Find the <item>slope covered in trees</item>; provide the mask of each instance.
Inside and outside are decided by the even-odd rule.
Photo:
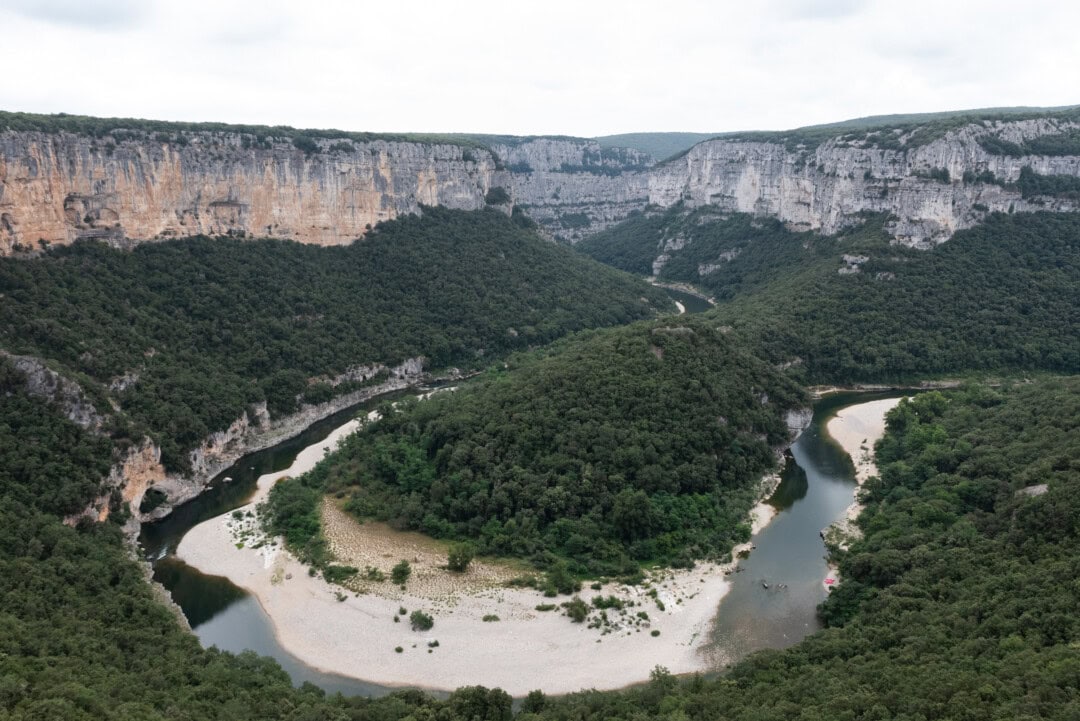
[[[746,354],[710,321],[683,318],[579,334],[540,351],[517,355],[470,386],[397,409],[346,440],[338,451],[300,480],[275,486],[270,505],[278,533],[300,529],[299,541],[312,537],[319,493],[350,490],[347,509],[360,517],[373,517],[439,537],[475,540],[482,553],[524,557],[545,568],[557,557],[570,558],[577,572],[593,574],[634,573],[643,560],[678,564],[726,553],[734,542],[748,539],[746,515],[755,498],[758,478],[775,464],[773,448],[789,441],[784,411],[806,405],[804,393],[772,367]]]
[[[113,515],[107,523],[64,526],[59,517],[94,497],[111,460],[109,440],[85,432],[38,399],[25,395],[23,378],[5,358],[0,361],[0,717],[17,721],[143,721],[227,719],[398,719],[425,707],[446,708],[453,718],[468,718],[476,707],[509,710],[509,698],[498,692],[464,690],[447,702],[438,702],[413,693],[382,701],[329,699],[313,687],[295,690],[287,674],[274,661],[248,653],[239,656],[201,648],[195,636],[186,632],[150,589],[144,570],[133,558]]]
[[[866,534],[840,560],[843,582],[823,606],[831,627],[786,650],[760,652],[715,681],[681,683],[660,672],[649,685],[625,694],[584,694],[548,702],[545,717],[588,721],[656,715],[663,718],[784,720],[869,719],[1071,719],[1080,711],[1080,654],[1080,606],[1076,586],[1080,562],[1080,379],[1072,376],[997,390],[978,388],[947,394],[925,394],[893,411],[879,454],[880,480],[868,483],[868,504],[859,521]],[[1047,484],[1042,495],[1028,495],[1039,484]]]
[[[324,400],[350,386],[311,385],[311,379],[331,377],[356,364],[399,362],[407,357],[425,355],[430,366],[471,365],[486,357],[545,343],[573,330],[630,322],[653,314],[671,303],[660,291],[548,242],[495,211],[468,212],[429,207],[423,214],[380,224],[368,237],[347,247],[323,248],[282,241],[199,238],[143,245],[128,253],[93,243],[80,243],[32,260],[0,259],[0,348],[50,359],[92,386],[106,387],[116,379],[138,380],[117,387],[114,396],[135,426],[129,433],[148,432],[161,444],[166,465],[183,469],[186,450],[242,415],[249,404],[265,400],[275,416],[294,410],[300,400]]]
[[[671,252],[659,278],[692,283],[710,292],[720,303],[713,315],[775,362],[794,362],[796,377],[813,382],[894,381],[967,370],[1039,369],[1070,372],[1080,369],[1080,294],[1080,215],[1043,213],[989,216],[984,224],[958,233],[949,241],[927,252],[889,245],[880,217],[835,236],[790,232],[776,221],[745,216],[717,217],[706,209],[689,213],[677,208],[661,214],[643,214],[582,244],[582,249],[594,257],[631,272],[646,273],[668,238],[687,242],[682,249]]]
[[[1051,379],[1010,387],[923,395],[894,411],[878,453],[882,479],[868,483],[869,502],[860,522],[866,536],[839,559],[844,580],[823,608],[832,627],[787,650],[761,652],[717,679],[680,681],[658,669],[650,683],[624,692],[574,694],[557,700],[531,693],[517,714],[521,721],[655,718],[715,720],[724,719],[1072,719],[1078,712],[1080,677],[1075,579],[1080,575],[1080,378]],[[22,390],[19,376],[0,358],[0,450],[35,448],[43,463],[3,462],[0,470],[0,715],[14,720],[315,719],[382,721],[410,718],[509,721],[513,714],[506,694],[479,688],[460,689],[443,702],[409,690],[381,699],[326,697],[314,687],[292,688],[285,673],[270,659],[204,650],[154,597],[113,521],[70,528],[59,521],[67,496],[92,495],[109,456],[107,447]]]

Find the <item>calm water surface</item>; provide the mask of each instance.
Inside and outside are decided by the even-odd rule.
[[[828,595],[822,582],[827,573],[826,550],[819,532],[842,515],[850,504],[855,487],[853,466],[845,453],[826,435],[825,424],[840,407],[905,394],[899,393],[860,393],[831,396],[815,404],[813,421],[791,449],[792,456],[784,471],[781,484],[768,502],[777,509],[777,515],[769,525],[752,540],[755,547],[747,558],[739,563],[741,571],[731,575],[732,588],[721,602],[712,641],[722,657],[734,661],[756,650],[788,647],[822,627],[816,616],[816,608]]]

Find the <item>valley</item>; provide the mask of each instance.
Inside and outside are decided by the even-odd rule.
[[[1077,708],[1076,486],[1080,481],[1080,224],[1076,109],[1021,109],[854,121],[773,133],[597,138],[390,134],[0,113],[0,716],[16,719],[506,719],[1070,718]],[[693,143],[663,160],[646,151],[674,143]]]

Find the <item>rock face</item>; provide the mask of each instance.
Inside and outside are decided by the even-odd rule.
[[[948,132],[941,138],[919,146],[910,142],[916,130],[892,133],[899,149],[878,148],[873,139],[849,140],[844,134],[813,147],[791,147],[779,143],[714,140],[695,145],[684,157],[653,169],[649,175],[649,202],[666,208],[681,201],[692,207],[710,205],[724,210],[777,217],[797,230],[818,230],[828,235],[856,222],[864,212],[887,213],[894,218],[887,227],[899,243],[926,248],[948,239],[957,230],[973,226],[991,211],[1078,210],[1075,198],[1023,198],[1016,184],[1024,166],[1041,175],[1080,176],[1080,156],[995,155],[986,151],[978,141],[993,136],[1017,144],[1032,138],[1076,131],[1078,123],[1045,119],[973,123]]]
[[[322,245],[345,244],[363,235],[369,225],[436,204],[463,209],[483,208],[488,190],[502,187],[512,204],[498,203],[508,213],[515,204],[538,222],[549,237],[572,242],[616,223],[649,204],[668,207],[676,203],[777,217],[795,228],[832,233],[857,221],[863,212],[887,213],[894,217],[889,229],[901,243],[928,248],[995,211],[1077,210],[1076,193],[1052,197],[1023,197],[1016,184],[1025,166],[1040,175],[1080,176],[1080,155],[992,154],[980,142],[992,137],[1021,149],[1027,139],[1078,131],[1075,120],[1043,119],[977,122],[955,128],[928,143],[920,139],[921,126],[867,133],[841,134],[816,145],[722,139],[701,142],[680,159],[654,167],[649,155],[626,148],[603,148],[593,140],[566,138],[497,139],[487,149],[456,144],[374,140],[313,139],[303,151],[287,138],[258,137],[240,131],[188,131],[168,136],[137,130],[115,131],[100,138],[63,132],[0,131],[0,255],[36,250],[41,243],[65,244],[81,238],[98,238],[117,245],[198,234],[285,238]]]
[[[93,237],[117,245],[202,234],[285,238],[322,245],[346,244],[362,236],[369,225],[419,210],[420,205],[439,205],[466,210],[483,208],[488,190],[504,187],[516,202],[535,209],[537,218],[553,233],[572,239],[595,222],[598,227],[619,220],[647,200],[647,183],[644,175],[627,173],[633,182],[622,180],[623,168],[647,168],[649,156],[633,151],[602,151],[594,141],[538,139],[497,147],[503,158],[481,148],[414,142],[316,140],[317,151],[305,152],[286,139],[258,139],[240,132],[189,132],[170,139],[139,131],[123,131],[119,140],[66,133],[0,131],[0,255]]]
[[[79,385],[47,367],[41,359],[29,356],[17,356],[0,350],[0,355],[7,357],[15,368],[24,375],[26,392],[56,406],[66,418],[84,429],[94,432],[100,431],[105,419],[86,396]]]
[[[66,244],[80,238],[100,238],[116,243],[205,234],[233,234],[278,237],[325,245],[348,243],[364,234],[367,225],[417,210],[420,203],[467,209],[479,209],[496,169],[491,155],[452,145],[376,141],[367,143],[321,141],[323,151],[308,154],[285,141],[267,143],[268,147],[258,147],[242,134],[201,132],[184,135],[184,145],[147,136],[114,141],[67,133],[0,132],[0,252],[10,253],[14,245],[36,246],[40,239],[52,244]]]
[[[297,413],[280,418],[271,418],[264,403],[258,404],[223,430],[211,434],[188,455],[192,470],[187,474],[168,473],[161,462],[161,448],[147,438],[125,450],[112,468],[101,496],[80,513],[65,520],[74,525],[82,516],[104,521],[108,516],[114,492],[119,494],[119,499],[128,503],[135,521],[144,522],[164,518],[177,506],[199,495],[216,476],[244,455],[272,446],[300,433],[312,424],[337,412],[375,396],[416,385],[425,378],[423,358],[415,357],[389,369],[377,364],[356,367],[331,382],[338,383],[363,377],[368,378],[385,371],[385,378],[380,382],[337,397],[325,403],[303,406]],[[145,513],[140,510],[143,499],[152,488],[161,495],[161,502]],[[54,392],[49,400],[59,403],[63,400]],[[28,388],[37,382],[28,372]],[[60,383],[74,384],[61,378]]]

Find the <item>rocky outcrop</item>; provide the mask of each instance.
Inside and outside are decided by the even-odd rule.
[[[67,419],[85,429],[95,432],[99,432],[105,420],[77,383],[48,368],[42,360],[37,357],[13,355],[0,350],[0,356],[6,357],[17,370],[24,375],[26,392],[56,406]]]
[[[134,518],[138,522],[152,521],[166,516],[177,506],[199,495],[214,478],[244,455],[275,445],[300,433],[313,423],[370,398],[418,384],[424,379],[423,358],[409,358],[391,369],[378,365],[358,366],[333,380],[338,382],[381,376],[381,381],[316,405],[305,405],[297,413],[277,419],[271,418],[264,403],[256,405],[224,430],[212,434],[189,454],[190,472],[181,474],[167,472],[161,461],[161,449],[147,439],[126,449],[112,468],[101,496],[81,513],[66,519],[70,524],[85,516],[101,520],[107,519],[115,494],[119,494],[119,500],[128,504]],[[140,510],[147,493],[152,490],[158,495],[155,504],[144,512]]]
[[[869,135],[858,140],[842,134],[813,148],[776,142],[754,142],[718,139],[698,144],[683,157],[649,171],[649,202],[666,207],[682,202],[691,207],[712,206],[721,210],[777,217],[795,230],[818,230],[828,235],[857,222],[866,212],[887,214],[892,218],[887,228],[900,243],[925,248],[948,239],[955,231],[978,224],[988,211],[1078,210],[1080,203],[1068,197],[1023,198],[1016,184],[1025,166],[1042,175],[1080,176],[1080,156],[995,155],[986,151],[979,142],[992,136],[1018,144],[1027,139],[1073,131],[1080,127],[1074,122],[1044,119],[973,123],[948,132],[929,143],[915,144],[916,128],[898,132],[889,144]]]

